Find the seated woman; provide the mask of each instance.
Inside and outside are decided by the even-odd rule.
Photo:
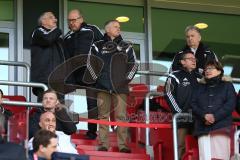
[[[198,135],[199,156],[200,160],[221,159],[226,160],[230,160],[230,133],[232,121],[232,112],[236,104],[236,94],[232,83],[227,81],[223,79],[223,74],[224,72],[222,66],[219,62],[214,61],[210,61],[206,63],[204,71],[204,80],[199,84],[198,88],[194,91],[192,100],[191,104],[195,118],[195,128],[194,132],[197,137]]]

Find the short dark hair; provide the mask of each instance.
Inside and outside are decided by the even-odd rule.
[[[46,147],[50,144],[50,140],[53,138],[57,138],[57,135],[56,134],[52,132],[47,130],[42,130],[42,129],[38,131],[37,131],[35,135],[34,134],[33,145],[33,151],[36,152],[39,150],[39,146],[42,145],[45,147]]]
[[[52,93],[56,95],[57,97],[57,99],[59,99],[58,95],[56,91],[52,89],[49,89],[43,92],[43,98],[44,96],[44,95],[48,93]]]
[[[185,58],[186,54],[193,54],[194,56],[194,53],[190,50],[186,50],[182,52],[180,58],[180,60],[183,60]]]
[[[206,70],[207,66],[214,66],[217,70],[221,71],[220,77],[221,76],[222,77],[224,73],[223,67],[221,63],[218,61],[214,60],[210,60],[206,62],[204,66],[204,70],[205,68]]]

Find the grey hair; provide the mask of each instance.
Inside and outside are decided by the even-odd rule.
[[[45,12],[41,14],[38,20],[38,25],[42,25],[42,20],[47,17],[45,16],[50,13],[52,14],[54,13],[47,11],[49,12]]]
[[[83,19],[83,15],[81,10],[77,9],[73,9],[69,11],[69,13],[75,11],[73,12],[77,12],[80,18],[81,16]]]
[[[188,31],[193,30],[194,30],[200,34],[201,34],[200,29],[199,28],[195,26],[190,25],[186,27],[185,30],[185,35]]]
[[[106,22],[104,26],[105,30],[108,28],[111,23],[115,22],[119,23],[119,21],[112,19],[114,20],[110,20]]]

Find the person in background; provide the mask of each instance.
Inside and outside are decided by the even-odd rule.
[[[52,153],[57,151],[57,146],[58,142],[57,135],[54,133],[50,131],[46,130],[38,130],[34,136],[33,145],[33,150],[31,151],[29,151],[29,160],[51,160]]]
[[[38,21],[39,25],[33,30],[31,38],[31,81],[34,82],[43,83],[49,86],[49,82],[48,82],[50,74],[56,69],[58,65],[62,64],[65,60],[65,57],[63,45],[62,32],[57,26],[57,20],[53,13],[51,12],[45,12],[40,16]],[[39,88],[33,88],[33,92],[37,97],[37,101],[40,102],[42,101],[43,91],[44,93],[43,89]],[[60,98],[61,104],[64,99],[64,95],[58,93]],[[57,90],[56,88],[53,89]]]
[[[5,117],[3,113],[2,114],[2,110],[0,107],[0,159],[3,160],[26,160],[26,152],[24,148],[25,147],[20,146],[20,145],[9,142],[6,142],[4,139],[5,130],[4,127],[5,121]]]
[[[111,20],[105,23],[105,32],[103,39],[93,44],[91,53],[88,67],[89,71],[93,77],[91,78],[96,79],[96,87],[98,90],[97,94],[98,114],[98,119],[108,121],[110,114],[110,109],[113,99],[115,117],[116,121],[126,121],[126,105],[127,95],[129,91],[128,85],[133,78],[138,68],[136,61],[135,53],[131,43],[127,42],[123,40],[120,34],[120,23],[115,20]],[[117,130],[118,147],[120,152],[129,153],[131,152],[127,145],[127,128],[123,127],[118,127]],[[99,125],[99,138],[100,144],[98,150],[101,151],[108,151],[109,145],[108,137],[109,127],[106,125]],[[104,62],[103,66],[91,66],[91,62],[92,56],[96,56]],[[94,70],[90,70],[94,68],[103,68],[98,76]],[[92,63],[92,65],[97,65],[97,63]]]
[[[66,51],[70,56],[71,59],[74,58],[78,57],[81,62],[81,57],[79,56],[87,56],[90,51],[91,47],[93,43],[100,40],[103,36],[103,35],[100,30],[97,26],[88,24],[84,22],[84,18],[81,12],[77,9],[74,9],[69,12],[68,17],[68,24],[70,31],[65,35],[64,40],[65,47]],[[97,112],[98,114],[97,107],[96,93],[94,90],[94,85],[96,84],[89,84],[84,82],[83,79],[84,73],[86,69],[86,65],[83,66],[85,67],[82,67],[73,72],[73,73],[67,81],[67,83],[71,83],[76,84],[82,87],[86,87],[87,106],[88,114],[88,118],[91,119],[97,119]],[[89,139],[95,139],[97,136],[96,132],[97,130],[97,124],[88,123],[88,130],[86,134],[86,138]]]
[[[198,82],[197,79],[202,77],[199,73],[195,71],[196,65],[196,59],[193,52],[189,50],[187,50],[182,53],[180,58],[180,62],[182,66],[179,70],[171,72],[168,77],[165,86],[165,91],[164,89],[166,99],[173,113],[173,114],[178,113],[191,113],[191,105],[190,107],[192,93],[197,86]],[[186,120],[184,119],[179,119],[178,128],[178,148],[179,158],[181,158],[185,152],[185,138],[187,134],[191,134],[192,128],[193,123],[192,125],[191,119],[187,119],[187,121],[182,122],[179,120]]]
[[[196,69],[201,75],[203,72],[203,68],[206,62],[210,60],[214,60],[218,61],[218,59],[216,55],[213,51],[209,50],[209,48],[201,42],[201,35],[200,30],[198,27],[194,26],[187,26],[185,30],[186,42],[187,43],[183,50],[178,52],[175,56],[173,60],[172,65],[170,69],[170,71],[175,71],[180,69],[178,68],[181,68],[180,58],[182,53],[187,50],[191,50],[194,54],[197,61],[196,65]]]
[[[200,160],[220,159],[225,160],[230,160],[230,134],[232,122],[232,113],[235,107],[236,103],[236,95],[235,90],[232,83],[226,80],[223,76],[224,72],[222,66],[219,62],[215,61],[210,61],[205,64],[204,70],[204,78],[201,82],[198,87],[194,92],[191,104],[193,111],[194,116],[195,114],[195,120],[194,135],[198,137],[199,154]]]
[[[65,108],[61,107],[61,105],[58,99],[57,94],[54,90],[49,89],[43,93],[43,99],[42,103],[43,107],[41,108],[36,109],[30,116],[29,119],[29,138],[33,137],[34,133],[40,129],[39,125],[40,117],[43,112],[48,111],[55,113],[56,117],[56,130],[61,131],[63,131],[65,134],[70,135],[76,132],[77,129],[75,124],[69,116]]]
[[[50,131],[56,134],[58,138],[58,142],[57,149],[58,152],[69,153],[77,154],[78,153],[71,142],[70,136],[65,134],[61,131],[56,131],[56,119],[55,115],[51,112],[47,111],[48,112],[43,112],[40,117],[40,120],[39,125],[41,129],[49,130]],[[28,145],[29,150],[31,150],[33,149],[32,144],[34,137],[29,140]]]

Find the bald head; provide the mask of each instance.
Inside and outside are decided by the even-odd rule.
[[[42,129],[48,130],[52,132],[55,132],[56,128],[56,119],[55,115],[51,112],[45,112],[41,114],[40,119],[39,125],[41,128]]]
[[[68,15],[68,25],[70,30],[75,31],[79,30],[81,26],[81,24],[82,24],[84,20],[83,21],[83,17],[81,13],[78,9],[73,9],[75,10],[71,10]]]

